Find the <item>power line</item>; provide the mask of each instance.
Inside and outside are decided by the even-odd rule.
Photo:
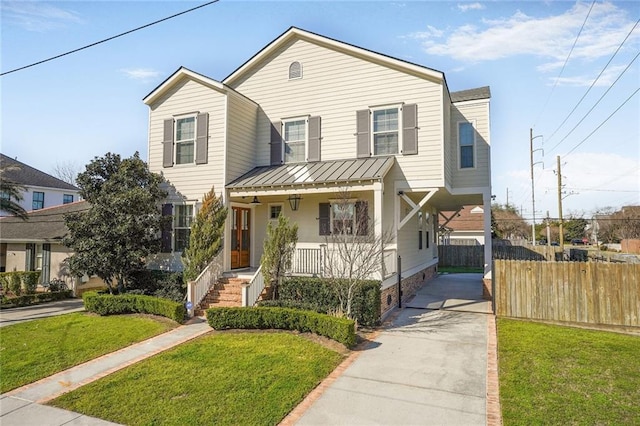
[[[562,67],[560,72],[557,77],[546,101],[536,121],[537,122],[540,117],[545,110],[552,95],[564,70],[581,34],[584,27],[593,8],[595,4],[596,0],[593,1],[587,14],[573,44],[567,57]]]
[[[24,66],[1,73],[0,76],[2,76],[51,61],[77,52],[112,40],[132,33],[168,20],[218,2],[220,0],[214,0],[184,11],[161,19],[125,32],[119,34],[90,44],[49,58]]]
[[[638,88],[613,112],[597,127],[588,135],[573,148],[564,156],[565,160],[567,156],[568,156],[583,143],[590,137],[615,114],[634,96],[640,91],[640,88]]]
[[[615,85],[640,55],[640,51],[636,55],[630,62],[627,66],[616,79],[607,89],[603,94],[589,110],[571,130],[555,145],[549,150],[552,151],[560,145],[587,117],[595,108],[602,100]]]
[[[634,25],[624,39],[620,44],[607,63],[578,102],[567,116],[563,121],[552,133],[547,140],[551,140],[558,130],[562,127],[575,111],[602,75],[611,63],[624,44],[631,35],[640,21],[640,18]]]

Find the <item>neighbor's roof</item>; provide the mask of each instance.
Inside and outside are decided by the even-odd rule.
[[[389,170],[395,161],[394,157],[375,157],[371,158],[327,161],[310,163],[290,164],[271,166],[257,167],[227,185],[228,189],[262,189],[276,187],[318,184],[336,184],[375,180],[383,178]]]
[[[458,102],[476,100],[484,99],[488,99],[491,97],[490,90],[489,86],[482,87],[471,89],[453,92],[450,93],[452,103]]]
[[[325,46],[334,50],[340,51],[375,62],[383,64],[389,67],[402,70],[406,72],[437,80],[444,80],[444,74],[437,70],[382,54],[337,40],[310,32],[296,27],[291,27],[262,49],[223,80],[224,85],[231,85],[248,72],[268,58],[272,54],[278,51],[283,45],[294,39],[299,39],[308,41],[315,44]]]
[[[57,241],[61,240],[68,232],[63,215],[67,213],[82,211],[87,210],[90,206],[87,201],[80,201],[71,203],[28,212],[28,220],[24,221],[18,217],[9,216],[0,218],[0,241],[5,242]]]
[[[79,188],[21,162],[17,160],[0,153],[0,167],[14,167],[16,168],[4,171],[4,177],[21,185],[68,190],[73,191],[79,191]]]

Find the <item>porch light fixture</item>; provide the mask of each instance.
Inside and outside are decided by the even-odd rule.
[[[257,205],[261,204],[260,201],[259,201],[257,196],[254,196],[252,201],[251,204],[255,204]]]
[[[297,211],[299,207],[299,204],[301,199],[300,195],[296,194],[291,194],[288,198],[289,203],[292,211]]]

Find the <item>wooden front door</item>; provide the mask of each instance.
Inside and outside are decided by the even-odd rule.
[[[231,269],[250,267],[250,209],[237,207],[232,207],[232,216],[231,249]]]

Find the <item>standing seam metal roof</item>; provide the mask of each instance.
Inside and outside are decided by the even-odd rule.
[[[327,161],[310,163],[289,164],[257,167],[225,186],[229,189],[258,188],[277,186],[291,186],[324,183],[342,183],[365,180],[374,180],[383,178],[389,170],[395,161],[394,157],[375,157],[371,158]]]

